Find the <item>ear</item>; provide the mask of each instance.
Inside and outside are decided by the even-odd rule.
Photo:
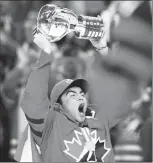
[[[62,110],[62,106],[58,103],[56,103],[53,105],[53,109],[56,111],[60,112]]]

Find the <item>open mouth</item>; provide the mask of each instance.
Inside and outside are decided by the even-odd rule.
[[[84,103],[80,104],[78,109],[80,113],[84,113],[84,104],[82,104]]]

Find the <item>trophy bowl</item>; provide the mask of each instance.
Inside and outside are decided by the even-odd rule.
[[[65,35],[74,30],[75,25],[78,23],[77,16],[70,10],[69,9],[60,7],[53,4],[47,4],[43,6],[39,11],[37,19],[37,30],[43,34],[50,42],[54,42],[58,41],[65,36]]]

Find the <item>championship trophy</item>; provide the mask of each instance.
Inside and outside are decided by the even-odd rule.
[[[50,42],[54,42],[58,41],[64,37],[66,35],[71,32],[74,32],[75,36],[80,39],[89,39],[98,40],[104,36],[104,26],[103,21],[100,16],[96,17],[85,16],[81,15],[78,16],[71,11],[71,10],[67,8],[63,8],[53,4],[47,4],[43,6],[42,7],[39,11],[37,19],[37,27],[35,31],[38,32],[42,33],[49,41]]]

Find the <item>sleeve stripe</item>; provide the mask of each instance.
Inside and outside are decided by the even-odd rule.
[[[39,137],[42,137],[42,132],[37,131],[35,130],[30,126],[31,130],[33,134]]]
[[[28,117],[25,113],[25,115],[27,119],[30,123],[39,124],[43,124],[44,123],[44,119],[43,118],[41,119],[35,119]]]
[[[34,37],[37,32],[37,28],[34,28],[33,32],[32,33]]]

